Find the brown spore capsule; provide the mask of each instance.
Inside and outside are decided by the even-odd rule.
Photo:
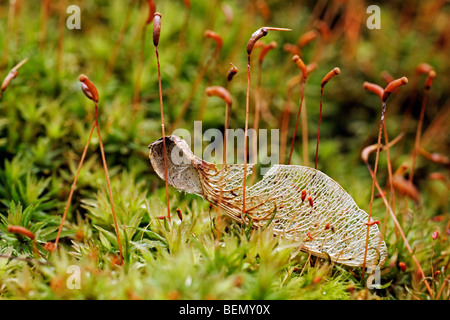
[[[154,19],[153,38],[153,43],[155,47],[157,47],[159,43],[161,28],[161,14],[158,12],[157,11],[154,15]]]
[[[383,102],[386,102],[391,93],[401,86],[406,84],[408,83],[408,79],[406,77],[402,77],[402,78],[397,79],[389,83],[384,90],[383,96],[382,99]]]
[[[325,77],[323,79],[321,83],[321,88],[322,88],[335,76],[340,74],[340,69],[337,67],[334,68],[334,69],[327,73]]]
[[[308,75],[308,72],[306,66],[302,60],[298,55],[294,55],[292,59],[292,60],[300,69],[302,73],[304,79],[306,79]]]

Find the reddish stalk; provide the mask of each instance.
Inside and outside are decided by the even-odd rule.
[[[205,91],[208,96],[216,96],[221,98],[226,104],[226,106],[224,132],[223,157],[223,163],[222,168],[226,167],[227,161],[227,131],[229,127],[229,120],[231,115],[232,105],[232,99],[228,89],[219,86],[207,87]],[[222,177],[219,182],[219,184],[221,187],[218,200],[217,230],[216,239],[218,243],[220,236],[220,226],[221,222],[220,211],[220,207],[222,200],[223,196],[222,181]],[[234,75],[238,70],[233,66],[229,71],[227,79],[228,87],[231,80]]]
[[[245,206],[245,193],[246,189],[247,169],[247,153],[248,127],[249,105],[250,76],[251,54],[254,47],[257,41],[264,36],[266,36],[269,30],[280,31],[291,31],[291,29],[280,28],[266,27],[262,27],[253,33],[247,44],[246,48],[248,61],[247,66],[247,80],[246,103],[246,115],[245,119],[244,140],[244,166],[243,189],[243,204],[242,217],[246,213]]]
[[[158,69],[158,80],[159,92],[160,106],[161,124],[163,145],[164,163],[165,187],[166,197],[167,213],[167,217],[170,223],[171,218],[170,211],[169,195],[168,186],[167,161],[167,156],[165,138],[165,130],[164,119],[163,104],[162,91],[161,78],[159,57],[158,48],[159,41],[161,28],[161,15],[158,11],[154,15],[153,43],[155,47],[157,65]]]
[[[416,134],[415,143],[412,156],[411,168],[409,177],[409,181],[412,182],[413,180],[415,167],[415,163],[417,155],[418,154],[421,135],[423,123],[424,116],[426,105],[426,101],[428,93],[431,87],[433,81],[436,76],[436,72],[432,69],[428,74],[425,84],[420,114],[419,121]]]
[[[405,77],[401,78],[393,81],[384,89],[382,97],[382,110],[378,135],[376,156],[374,169],[373,172],[373,177],[369,209],[368,218],[368,223],[370,223],[372,212],[373,203],[375,186],[376,181],[376,177],[378,166],[379,155],[381,146],[381,137],[384,120],[386,109],[386,102],[388,98],[393,91],[399,87],[408,83],[408,79]],[[369,236],[369,231],[370,227],[368,225],[367,229],[364,258],[362,269],[362,279],[364,280],[368,246]]]
[[[28,238],[33,241],[33,250],[37,257],[41,256],[37,247],[37,243],[36,240],[35,235],[33,232],[22,226],[10,225],[8,225],[7,230],[8,232],[16,234],[19,234]]]
[[[323,95],[324,87],[328,82],[330,80],[335,76],[340,74],[340,69],[336,67],[327,74],[323,79],[321,83],[321,88],[320,107],[319,116],[318,131],[316,148],[315,163],[315,169],[317,169],[318,152],[319,148],[320,131],[321,119],[322,111],[322,107]]]
[[[422,63],[417,66],[416,71],[413,78],[411,82],[411,92],[408,100],[408,104],[404,113],[402,124],[402,132],[408,133],[408,129],[411,117],[413,104],[416,99],[418,86],[419,77],[424,74],[428,75],[429,72],[433,70],[432,66],[426,63]],[[403,147],[404,143],[399,145],[397,157],[401,154]]]
[[[98,122],[97,118],[98,110],[97,102],[95,102],[95,112],[96,116],[94,122],[96,126],[99,140],[101,155],[106,178],[109,195],[110,201],[110,205],[111,207],[113,220],[117,238],[118,246],[120,254],[120,264],[124,263],[123,262],[123,255],[118,225],[114,208],[113,198],[110,181],[109,176],[104,149],[102,141]]]
[[[73,181],[68,200],[67,201],[63,215],[58,231],[55,242],[55,245],[57,248],[63,225],[65,221],[68,210],[71,203],[72,198],[74,191],[82,166],[83,165],[86,154],[93,132],[96,125],[95,120],[91,128],[90,133],[82,154],[75,177],[74,181]]]
[[[308,73],[306,66],[302,60],[298,55],[294,55],[292,59],[297,65],[300,69],[302,74],[301,87],[301,95],[299,107],[293,136],[292,140],[291,145],[288,162],[288,165],[290,165],[296,136],[298,128],[303,102],[304,97],[304,93],[305,83],[307,79]]]
[[[386,147],[387,164],[388,168],[388,173],[390,189],[391,194],[390,203],[395,214],[395,192],[393,183],[392,164],[391,166],[390,153],[389,140],[387,131],[386,122],[384,122],[383,127],[385,139]],[[380,86],[368,82],[364,82],[363,87],[367,90],[372,92],[376,94],[380,97],[381,101],[383,98],[384,90]]]
[[[115,228],[120,256],[120,263],[123,264],[123,254],[119,231],[114,205],[108,169],[107,168],[106,160],[98,122],[98,108],[99,94],[94,84],[84,75],[80,75],[79,78],[82,90],[88,98],[94,101],[95,108],[94,115],[94,121],[86,144],[80,161],[74,181],[72,185],[68,200],[65,209],[58,231],[54,247],[57,248],[59,241],[63,225],[65,221],[68,210],[83,162],[93,133],[94,127],[96,127],[99,139],[100,148],[107,184],[113,220]]]
[[[375,185],[391,217],[407,248],[417,268],[418,269],[426,287],[430,295],[433,296],[433,292],[431,288],[426,279],[425,274],[419,262],[415,256],[413,251],[404,233],[402,228],[390,206],[385,196],[384,195],[383,191],[378,182],[374,171],[372,169],[367,161],[365,161],[367,167],[373,179]],[[363,273],[362,277],[364,280],[364,270],[365,262],[363,268]],[[377,153],[379,150],[379,146],[377,146]]]

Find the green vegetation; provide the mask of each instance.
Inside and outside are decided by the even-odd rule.
[[[247,81],[247,43],[253,32],[263,26],[291,28],[292,32],[271,32],[261,43],[277,42],[277,47],[268,52],[261,66],[259,128],[280,129],[286,104],[290,104],[286,154],[287,160],[300,98],[300,83],[287,93],[289,80],[302,74],[291,58],[297,53],[307,65],[317,62],[317,69],[309,73],[304,89],[304,108],[307,115],[307,160],[303,153],[303,124],[298,129],[291,164],[313,165],[319,116],[320,85],[324,76],[336,66],[342,73],[327,84],[322,111],[318,168],[336,181],[368,212],[371,195],[372,178],[361,158],[361,150],[377,141],[381,110],[380,99],[363,88],[364,80],[386,88],[386,71],[396,79],[406,76],[410,82],[390,96],[385,119],[390,141],[403,132],[405,136],[389,149],[393,173],[405,164],[410,168],[427,74],[416,71],[422,62],[431,65],[437,75],[427,97],[419,152],[415,160],[413,186],[397,183],[395,189],[395,213],[433,292],[428,291],[411,255],[379,197],[374,197],[372,219],[380,221],[389,255],[381,271],[380,289],[366,289],[361,268],[350,268],[311,257],[286,240],[273,237],[270,227],[263,230],[249,230],[222,216],[219,228],[217,210],[197,196],[180,193],[169,186],[171,220],[158,218],[167,214],[165,184],[154,172],[148,158],[148,145],[161,137],[158,74],[152,37],[152,24],[145,26],[149,11],[147,1],[72,1],[81,8],[81,30],[66,29],[67,6],[43,1],[17,1],[14,7],[4,1],[0,7],[0,76],[3,80],[17,63],[28,57],[0,97],[0,299],[438,299],[449,300],[450,290],[449,139],[450,120],[449,5],[437,0],[412,5],[397,1],[381,5],[381,30],[366,28],[366,5],[361,1],[319,1],[315,4],[276,0],[254,1],[155,1],[162,23],[159,50],[166,134],[180,127],[193,132],[194,120],[203,120],[203,130],[224,127],[225,107],[223,100],[206,97],[205,87],[226,86],[230,61],[240,70],[228,85],[233,101],[229,128],[244,128]],[[55,240],[69,193],[94,117],[94,106],[80,90],[79,74],[86,74],[97,88],[100,95],[98,120],[106,155],[123,251],[124,264],[119,264],[119,251],[100,151],[98,135],[94,132],[74,193],[57,250],[49,250]],[[260,47],[253,49],[249,126],[253,124]],[[391,200],[386,152],[380,152],[377,179]],[[68,266],[78,266],[81,271],[81,289],[68,288]],[[296,53],[286,51],[286,44],[295,44],[311,29],[316,36]],[[224,42],[218,51],[216,42],[205,36],[205,30],[214,30]],[[32,232],[35,240],[13,230],[9,226],[21,226]],[[403,174],[397,171],[397,177],[408,180],[408,167]],[[368,160],[373,168],[375,153]],[[182,220],[175,213],[180,208]]]

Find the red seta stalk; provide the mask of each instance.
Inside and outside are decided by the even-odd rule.
[[[326,75],[323,79],[321,83],[321,87],[320,106],[319,116],[318,129],[317,142],[316,146],[315,165],[315,169],[317,169],[318,153],[319,147],[320,131],[321,119],[322,111],[322,107],[323,95],[324,87],[328,82],[330,80],[335,76],[340,74],[340,69],[336,67],[328,73]]]
[[[167,213],[167,217],[170,222],[171,218],[170,209],[169,196],[168,185],[167,162],[167,156],[165,138],[165,130],[164,119],[163,106],[162,91],[161,78],[159,57],[158,48],[159,41],[161,28],[161,15],[158,11],[154,15],[153,44],[154,42],[158,71],[158,78],[159,90],[160,106],[161,124],[163,144],[164,164],[165,186],[166,197]]]

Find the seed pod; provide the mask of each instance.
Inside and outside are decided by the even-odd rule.
[[[4,92],[9,85],[12,80],[16,77],[17,77],[18,73],[15,69],[12,69],[5,78],[2,84],[1,88],[1,92]]]
[[[232,66],[229,70],[227,74],[227,80],[228,82],[231,81],[235,74],[237,74],[238,70],[232,63],[229,64]]]
[[[147,0],[149,10],[149,14],[147,19],[146,22],[147,25],[151,23],[154,18],[154,15],[156,11],[156,6],[153,0]]]
[[[215,32],[210,30],[206,30],[204,34],[207,38],[209,38],[213,39],[216,43],[217,47],[220,48],[223,46],[223,41],[219,34],[218,34]]]
[[[177,208],[176,211],[178,216],[181,221],[183,220],[182,214],[181,210]]]
[[[372,92],[378,95],[380,98],[381,100],[383,97],[383,93],[384,89],[378,85],[372,83],[366,82],[364,82],[363,87],[364,89]]]
[[[246,51],[247,49],[247,54],[250,55],[256,42],[262,37],[267,35],[268,31],[266,28],[261,28],[259,29],[253,33],[247,44]]]
[[[51,242],[48,242],[44,244],[43,247],[46,251],[52,252],[56,250],[56,246],[55,243]]]
[[[34,233],[24,227],[20,226],[10,225],[8,225],[7,230],[9,232],[17,234],[20,234],[29,238],[32,240],[36,239],[35,238]]]
[[[408,79],[406,77],[402,77],[402,78],[397,79],[389,83],[384,90],[383,96],[382,99],[383,103],[385,103],[392,92],[394,91],[401,86],[406,84],[408,83]]]
[[[434,231],[432,235],[432,239],[435,240],[438,238],[439,234],[440,233],[436,230],[437,231]]]
[[[81,87],[86,96],[90,99],[97,103],[99,101],[99,97],[98,92],[95,86],[88,78],[88,77],[83,74],[82,73],[79,77],[79,81],[81,82]]]
[[[433,70],[431,70],[428,74],[428,76],[425,82],[425,90],[429,90],[430,89],[434,79],[436,76],[436,72]]]
[[[253,33],[247,44],[246,49],[248,56],[252,53],[253,48],[258,40],[264,36],[266,36],[269,30],[280,31],[291,31],[291,29],[282,28],[266,27],[262,27]]]
[[[298,47],[301,48],[305,46],[310,42],[316,38],[317,34],[318,33],[314,30],[310,30],[301,36],[297,43]]]
[[[289,43],[285,43],[283,46],[283,50],[290,53],[294,55],[301,55],[301,51],[296,45]]]
[[[335,76],[340,74],[340,69],[337,67],[336,67],[328,73],[327,74],[323,79],[321,83],[321,88],[323,88],[326,84],[329,81]]]
[[[219,97],[225,101],[227,105],[232,105],[232,99],[230,93],[225,88],[218,86],[213,86],[211,87],[207,87],[205,90],[207,96],[215,96]]]
[[[262,47],[262,49],[259,56],[259,63],[262,63],[265,57],[269,51],[277,47],[277,43],[274,41],[273,41],[268,44]]]
[[[409,197],[415,201],[418,202],[420,197],[420,194],[415,185],[408,180],[407,180],[402,176],[394,174],[393,181],[393,185],[395,189],[397,189],[400,193]]]
[[[406,268],[406,264],[403,262],[399,262],[399,267],[401,270],[401,271],[405,272],[407,267]]]
[[[159,43],[160,34],[161,30],[161,14],[158,12],[157,11],[154,15],[154,19],[153,36],[153,43],[155,47],[157,47]]]
[[[427,74],[433,70],[433,67],[430,65],[426,63],[420,63],[416,69],[416,72],[420,74]]]
[[[304,79],[306,79],[308,74],[307,68],[306,67],[304,63],[301,58],[298,55],[294,55],[292,59],[297,65],[300,69],[302,73]]]

